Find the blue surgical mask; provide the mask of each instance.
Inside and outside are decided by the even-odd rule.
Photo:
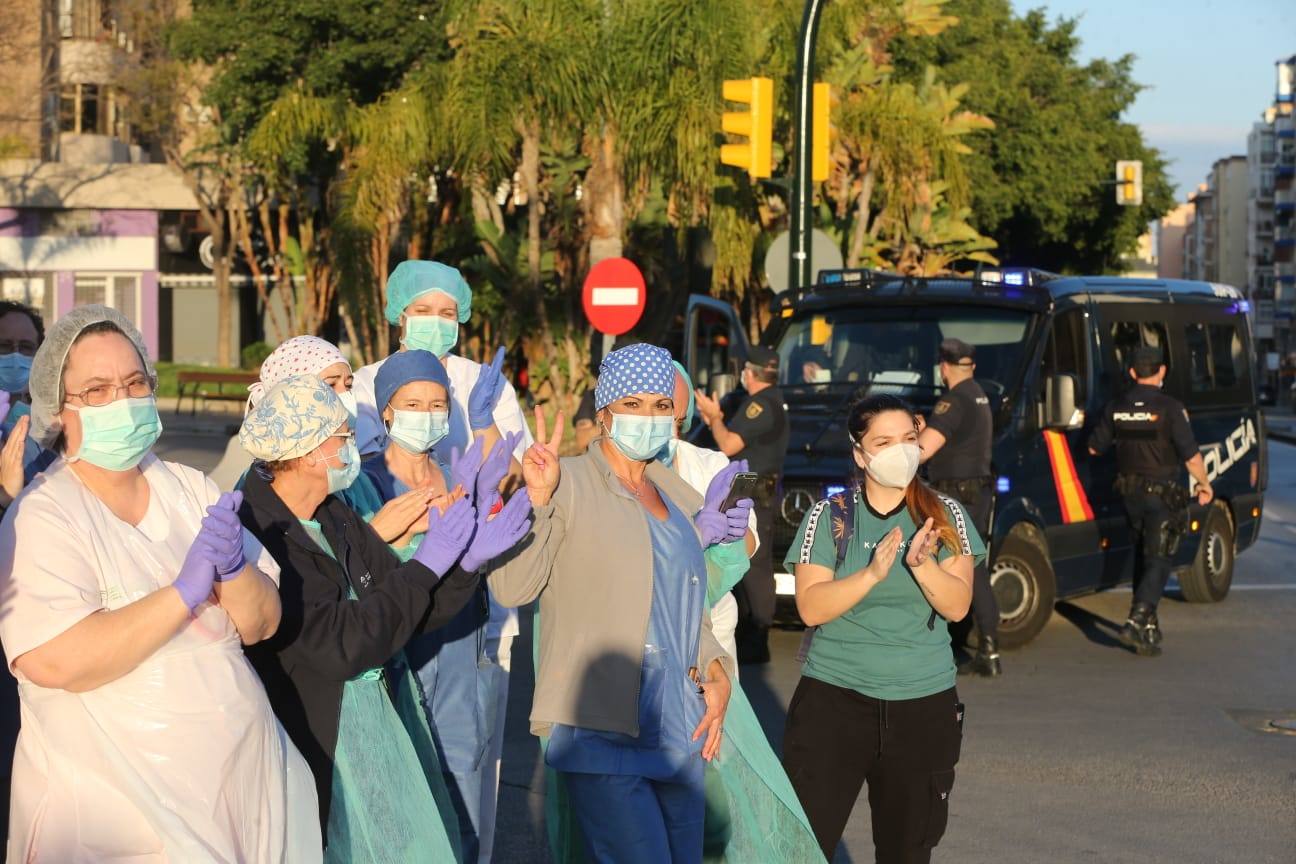
[[[82,440],[78,450],[68,461],[82,460],[110,471],[124,471],[136,467],[159,438],[162,428],[155,401],[152,397],[120,399],[103,406],[70,406],[79,413],[82,430]]]
[[[11,393],[21,393],[27,390],[29,376],[33,358],[20,353],[15,352],[7,354],[0,355],[0,390]]]
[[[647,416],[613,413],[611,428],[608,433],[613,442],[628,458],[638,461],[646,461],[656,458],[673,437],[675,419],[672,415],[656,416]]]
[[[394,410],[389,435],[402,448],[412,453],[426,453],[447,435],[449,430],[448,411],[425,412],[421,411]]]
[[[669,467],[673,465],[678,449],[679,439],[674,437],[668,441],[664,450],[662,450],[658,458],[665,465]]]
[[[349,425],[354,427],[358,412],[357,398],[353,392],[349,390],[337,394],[339,400],[349,415]]]
[[[358,476],[361,469],[361,460],[354,439],[348,439],[343,447],[335,454],[341,463],[341,467],[335,468],[327,461],[330,457],[325,457],[325,463],[329,494],[336,494],[350,487]]]
[[[19,420],[22,416],[29,416],[31,412],[30,405],[25,402],[19,401],[13,403],[4,422],[5,427],[10,427]]]
[[[457,321],[434,315],[405,316],[405,335],[401,342],[406,349],[427,350],[439,358],[443,358],[457,343],[459,328]]]

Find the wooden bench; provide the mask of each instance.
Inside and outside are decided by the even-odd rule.
[[[248,396],[248,386],[259,380],[259,374],[251,372],[178,371],[177,376],[178,399],[176,407],[177,413],[181,412],[184,398],[188,395],[191,400],[191,416],[195,414],[198,400],[218,400],[244,402]],[[236,387],[233,391],[226,391],[226,384]]]

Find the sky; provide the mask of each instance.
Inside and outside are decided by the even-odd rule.
[[[1246,135],[1274,97],[1276,60],[1296,54],[1296,0],[1011,0],[1018,14],[1037,7],[1046,9],[1050,18],[1078,18],[1082,61],[1098,57],[1115,58],[1127,53],[1135,55],[1134,80],[1146,87],[1126,115],[1128,120],[1140,126],[1148,143],[1160,150],[1169,162],[1169,173],[1181,201],[1204,180],[1214,160],[1225,156],[1246,154]]]

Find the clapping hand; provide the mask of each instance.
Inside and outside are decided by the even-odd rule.
[[[475,534],[461,561],[462,568],[471,572],[478,570],[489,561],[507,551],[523,539],[530,527],[529,519],[532,509],[531,502],[527,495],[515,494],[495,518],[489,518],[489,510],[479,509]]]
[[[898,526],[889,531],[875,547],[873,557],[865,569],[875,584],[886,579],[895,560],[903,538],[902,532]]]
[[[24,465],[25,445],[30,427],[30,417],[25,415],[16,421],[9,433],[0,452],[0,507],[8,507],[21,491],[25,482],[25,469]],[[2,395],[7,399],[8,393]]]
[[[385,542],[392,543],[409,533],[420,533],[410,529],[422,520],[424,525],[430,498],[428,491],[422,488],[410,490],[385,503],[370,521],[370,525]]]
[[[483,460],[475,481],[475,499],[478,509],[493,510],[499,498],[499,488],[509,471],[512,454],[521,438],[520,433],[509,433],[494,445]]]
[[[935,549],[939,533],[933,529],[934,521],[930,516],[923,525],[911,539],[905,558],[905,563],[911,568],[916,568],[926,563]]]
[[[696,409],[706,425],[711,425],[722,413],[718,400],[714,394],[709,395],[700,389],[695,389],[695,401]]]
[[[476,488],[476,480],[483,465],[483,458],[484,438],[475,438],[470,446],[461,454],[457,448],[452,449],[451,456],[450,483],[452,487],[461,487],[471,500]]]
[[[504,380],[502,368],[505,357],[505,348],[501,345],[497,350],[493,361],[488,365],[482,366],[478,379],[470,392],[468,400],[468,412],[470,427],[474,432],[489,428],[494,423],[493,414],[503,388]]]
[[[242,502],[243,493],[239,491],[221,493],[216,503],[207,508],[207,515],[201,521],[200,535],[205,535],[207,545],[213,554],[212,564],[216,567],[215,581],[221,582],[235,579],[244,571],[246,564],[243,547],[243,527],[236,513]]]
[[[442,513],[434,507],[428,510],[428,529],[419,547],[414,554],[413,559],[425,565],[440,577],[446,576],[460,559],[472,538],[475,527],[475,511],[466,497],[460,497]]]
[[[548,435],[548,429],[542,408],[537,405],[535,409],[536,433],[536,443],[529,448],[524,455],[522,469],[528,495],[534,506],[542,506],[548,503],[560,481],[560,465],[558,452],[563,436],[565,417],[561,410],[557,412],[554,422],[555,426],[552,436]]]

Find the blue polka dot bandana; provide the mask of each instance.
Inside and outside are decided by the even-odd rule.
[[[645,343],[639,343],[624,347],[610,353],[601,363],[595,394],[595,409],[600,410],[613,402],[630,395],[648,393],[672,397],[674,392],[675,370],[671,354],[663,348]]]

